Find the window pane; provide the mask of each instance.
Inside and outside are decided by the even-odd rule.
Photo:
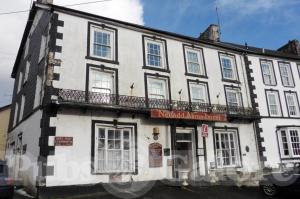
[[[262,62],[261,64],[262,70],[264,81],[266,84],[273,85],[275,84],[275,79],[273,71],[272,63],[270,62]]]
[[[149,94],[149,98],[161,99],[165,99],[166,98],[165,87],[165,81],[163,80],[150,80],[149,83],[149,91],[148,89]]]
[[[161,67],[162,65],[161,61],[162,57],[161,52],[161,45],[159,44],[152,43],[148,42],[147,45],[147,57],[148,65],[149,65],[157,67]]]
[[[296,116],[298,113],[298,106],[296,100],[296,95],[291,93],[287,94],[286,93],[286,97],[288,108],[289,114],[292,116]]]
[[[289,154],[288,142],[287,138],[286,133],[285,131],[281,131],[281,136],[282,142],[283,152],[285,156],[288,156]]]
[[[94,55],[101,57],[108,58],[112,58],[111,47],[111,34],[105,32],[95,31],[94,32],[94,46],[93,51]]]
[[[276,116],[280,115],[280,112],[278,102],[278,95],[274,93],[268,93],[268,99],[269,107],[270,115],[272,115]]]
[[[190,86],[191,92],[191,101],[194,102],[203,103],[207,103],[207,97],[206,97],[207,95],[206,86],[201,84],[193,84]]]
[[[201,74],[200,63],[199,56],[199,52],[187,51],[187,58],[188,72],[191,73],[197,74]]]
[[[279,66],[280,71],[282,80],[284,86],[294,86],[293,83],[292,78],[292,74],[291,69],[289,64],[280,63]]]
[[[299,135],[297,130],[290,130],[290,134],[291,142],[293,153],[295,156],[299,156],[300,154],[300,142]]]
[[[221,58],[221,61],[223,69],[223,74],[224,78],[230,79],[234,79],[233,73],[233,69],[231,60],[227,58],[223,58],[225,57]]]

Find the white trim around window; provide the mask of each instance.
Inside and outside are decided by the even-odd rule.
[[[239,78],[238,79],[237,65],[236,60],[234,55],[222,53],[219,53],[220,62],[221,66],[222,74],[223,79],[228,80],[238,80]]]
[[[236,129],[215,129],[214,132],[214,142],[215,150],[216,164],[217,168],[238,167],[242,166],[241,165],[241,160],[239,142],[238,133]]]
[[[116,40],[117,38],[116,33],[116,29],[110,28],[106,26],[103,26],[95,24],[89,23],[89,56],[96,58],[99,58],[105,60],[111,61],[115,61],[117,59],[116,50],[117,52],[116,45]]]
[[[209,97],[207,83],[201,82],[188,81],[189,86],[190,100],[193,103],[209,104]]]
[[[147,78],[148,99],[162,99],[166,100],[169,99],[168,92],[168,83],[167,79],[164,78],[148,77]]]
[[[241,107],[243,106],[241,90],[240,88],[236,87],[225,86],[226,98],[227,106],[230,107]]]
[[[276,83],[276,79],[273,65],[273,62],[270,60],[260,60],[261,70],[264,84],[266,85],[270,85],[274,86],[278,83]]]
[[[278,62],[279,68],[280,73],[283,86],[288,87],[293,87],[295,86],[292,72],[290,63],[280,62]]]
[[[296,92],[289,92],[285,91],[285,93],[284,91],[285,97],[287,108],[288,113],[290,117],[298,117],[300,116],[299,103],[298,99],[297,94]]]
[[[281,158],[300,158],[300,127],[289,127],[285,128],[281,128],[277,130],[278,142],[279,140]]]
[[[168,70],[167,58],[166,45],[166,41],[161,39],[143,36],[144,52],[144,63],[146,67],[150,67],[159,69]]]
[[[133,126],[121,125],[116,126],[112,124],[96,123],[94,129],[95,127],[94,144],[94,173],[108,174],[111,173],[131,173],[135,172],[135,152],[136,148],[134,128]]]
[[[186,69],[186,73],[189,74],[197,75],[202,76],[206,76],[205,65],[203,54],[203,49],[199,48],[191,47],[186,45],[182,45],[184,46],[184,52]]]
[[[280,99],[279,92],[275,90],[267,90],[265,91],[266,93],[267,106],[268,108],[269,116],[275,117],[279,117],[282,116],[282,112],[281,103]]]

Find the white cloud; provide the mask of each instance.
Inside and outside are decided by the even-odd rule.
[[[11,93],[12,95],[13,80],[10,76],[15,59],[27,20],[28,16],[28,12],[23,13],[6,15],[0,15],[0,63],[0,106],[10,103]],[[75,6],[70,7],[72,8],[108,17],[139,24],[144,24],[143,15],[143,6],[140,0],[111,0],[111,1]],[[28,10],[30,7],[31,0],[0,0],[0,13],[23,10]],[[67,5],[85,2],[97,1],[95,0],[54,0],[54,3],[60,5]]]

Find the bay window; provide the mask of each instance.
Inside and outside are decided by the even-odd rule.
[[[94,173],[123,173],[134,172],[135,168],[135,136],[133,132],[133,127],[129,126],[116,126],[108,124],[96,124],[95,129],[95,142],[94,146],[95,146],[94,152],[95,156],[94,163]]]
[[[267,85],[276,85],[276,81],[273,65],[272,61],[266,60],[261,60],[260,65],[261,63],[261,69],[264,83]]]
[[[294,87],[294,82],[292,73],[290,64],[288,63],[282,62],[277,63],[279,64],[279,68],[281,76],[283,86],[288,87]]]
[[[186,74],[189,75],[193,75],[206,76],[205,67],[204,61],[203,50],[200,48],[191,47],[184,45],[184,53],[186,69]]]
[[[238,80],[237,69],[235,58],[235,56],[233,55],[226,54],[222,53],[219,53],[220,58],[220,62],[222,71],[223,79],[226,80]]]
[[[266,95],[268,106],[269,115],[275,117],[282,116],[282,114],[280,100],[278,91],[270,90],[266,90]]]
[[[299,116],[299,105],[297,96],[296,92],[285,92],[285,95],[287,107],[288,112],[290,117],[294,117]]]
[[[300,128],[289,127],[287,128],[281,128],[277,131],[279,140],[281,156],[283,158],[291,158],[300,157]]]
[[[215,154],[216,158],[217,168],[233,167],[237,167],[241,165],[240,153],[239,148],[239,141],[237,133],[237,130],[231,129],[224,130],[226,129],[222,130],[215,130],[214,135]]]

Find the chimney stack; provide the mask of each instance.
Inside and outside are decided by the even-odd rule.
[[[38,3],[47,4],[53,4],[53,0],[37,0]]]
[[[290,40],[289,42],[277,50],[285,53],[287,53],[295,55],[300,56],[300,44],[298,40]]]
[[[218,25],[212,24],[202,33],[201,32],[199,39],[207,40],[215,42],[219,42],[220,40],[220,29]]]

